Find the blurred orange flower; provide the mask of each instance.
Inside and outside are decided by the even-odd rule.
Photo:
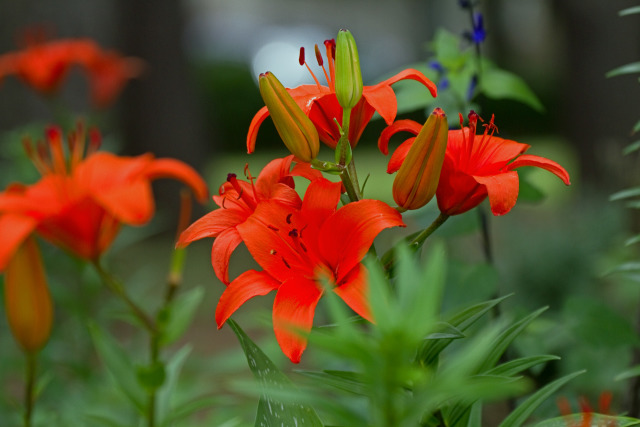
[[[10,75],[16,75],[35,90],[48,95],[55,93],[59,88],[71,67],[75,65],[81,66],[88,74],[92,103],[98,107],[104,107],[110,104],[120,92],[122,88],[128,79],[138,76],[142,70],[142,61],[135,58],[126,58],[113,51],[106,51],[102,49],[91,39],[58,39],[60,40],[29,42],[25,48],[19,51],[7,53],[0,56],[0,79]]]
[[[47,132],[48,151],[46,144],[40,144],[36,150],[29,142],[24,143],[28,154],[43,177],[34,185],[12,184],[0,195],[0,233],[3,237],[3,244],[0,248],[0,271],[4,269],[22,242],[34,232],[56,245],[84,259],[95,260],[108,248],[117,235],[121,224],[142,225],[152,218],[155,208],[151,185],[151,180],[159,178],[175,178],[189,185],[199,200],[203,203],[207,198],[207,187],[198,173],[185,163],[172,159],[156,159],[150,154],[133,157],[121,157],[105,152],[96,152],[100,138],[97,131],[90,132],[90,143],[85,151],[85,132],[81,125],[68,136],[69,155],[66,159],[61,129],[51,127]]]

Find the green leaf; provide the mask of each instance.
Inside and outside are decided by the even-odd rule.
[[[610,201],[614,201],[628,198],[640,196],[640,187],[633,187],[635,188],[631,188],[619,191],[611,195],[609,199]]]
[[[619,374],[615,377],[615,381],[620,381],[635,377],[640,376],[640,365],[637,365]]]
[[[94,323],[90,323],[88,326],[95,348],[105,366],[112,376],[120,389],[129,399],[140,413],[143,414],[145,410],[145,393],[136,380],[136,370],[126,354],[112,338],[106,334]]]
[[[635,133],[640,131],[640,121],[637,121],[632,130],[632,133]]]
[[[632,237],[626,240],[625,241],[625,246],[629,246],[637,243],[640,242],[640,234],[637,235]]]
[[[157,419],[159,420],[161,425],[169,424],[171,420],[178,419],[174,414],[175,410],[170,407],[170,403],[180,374],[183,366],[192,349],[190,345],[185,345],[172,356],[165,366],[166,372],[166,379],[163,387],[158,392],[156,396]],[[175,407],[183,411],[182,405],[179,405]]]
[[[552,382],[541,388],[530,396],[505,418],[499,427],[517,427],[522,426],[532,413],[549,397],[570,380],[579,375],[585,372],[585,369],[562,377]]]
[[[640,420],[634,418],[618,416],[613,416],[591,413],[590,415],[591,425],[598,426],[605,426],[628,427],[640,425]],[[583,424],[584,414],[580,413],[566,416],[558,417],[535,424],[535,427],[565,427],[574,425],[578,426]]]
[[[315,371],[296,371],[296,372],[311,378],[313,378],[333,387],[358,395],[367,395],[367,390],[364,385],[360,374],[354,372],[346,371],[325,370],[321,372]]]
[[[509,296],[505,296],[500,298],[495,299],[474,305],[464,309],[449,319],[448,323],[462,332],[472,325],[490,310]],[[444,350],[454,339],[442,339],[440,340],[425,340],[418,353],[417,359],[423,366],[427,366],[433,364],[442,350]]]
[[[628,15],[640,13],[640,6],[634,6],[619,11],[618,14],[620,16],[626,16]]]
[[[489,370],[495,365],[511,343],[531,322],[543,312],[547,310],[548,307],[544,307],[535,311],[519,321],[515,323],[501,333],[495,340],[491,350],[485,359],[478,372],[481,373]]]
[[[496,68],[487,68],[483,73],[480,79],[479,87],[486,96],[493,99],[509,99],[521,102],[540,112],[544,112],[544,107],[538,98],[524,81],[518,76],[512,73]]]
[[[437,322],[435,331],[431,333],[424,338],[426,340],[456,339],[465,337],[466,335],[452,325],[446,322]]]
[[[552,355],[538,355],[534,356],[524,357],[507,362],[497,366],[487,371],[487,375],[500,375],[510,377],[539,364],[554,360],[559,360],[560,357]]]
[[[84,416],[91,421],[88,425],[96,426],[100,425],[108,427],[134,427],[129,425],[123,424],[122,420],[116,420],[104,415],[96,414],[88,414]]]
[[[636,151],[640,149],[640,140],[638,141],[636,141],[626,146],[623,150],[623,155],[627,155]]]
[[[163,427],[168,427],[173,423],[181,420],[199,411],[210,408],[216,405],[220,404],[220,398],[213,396],[204,396],[175,404],[175,409],[170,413],[161,425]],[[240,424],[231,424],[235,426]]]
[[[235,333],[242,347],[248,362],[250,369],[265,391],[260,400],[258,407],[255,426],[311,426],[323,427],[323,425],[314,409],[307,405],[298,402],[277,400],[267,395],[268,388],[287,389],[293,390],[295,388],[293,384],[246,334],[234,320],[230,319],[226,322]]]
[[[204,295],[204,289],[201,287],[197,287],[189,291],[179,295],[172,301],[165,311],[159,315],[159,326],[162,333],[159,341],[161,346],[166,346],[172,343],[181,337],[191,323],[202,300]]]
[[[136,376],[139,383],[147,392],[153,392],[163,385],[166,375],[164,364],[158,361],[148,365],[139,366],[136,371]]]
[[[640,73],[640,62],[633,62],[635,63],[630,63],[619,67],[612,70],[606,73],[607,78],[615,76],[627,74]]]

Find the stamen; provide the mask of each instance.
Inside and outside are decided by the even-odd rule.
[[[286,220],[287,224],[291,224],[291,221],[292,213],[289,213],[286,218]]]
[[[62,143],[62,131],[57,127],[49,127],[46,131],[46,135],[49,145],[52,161],[52,168],[55,173],[62,174],[66,174],[67,170],[65,158]]]
[[[50,172],[49,167],[43,162],[41,157],[38,153],[36,149],[34,149],[32,142],[28,137],[23,140],[23,146],[25,150],[27,156],[32,162],[38,171],[41,175],[45,175]]]
[[[308,224],[305,224],[303,228],[301,229],[300,229],[299,233],[299,237],[302,238],[303,236],[303,234],[302,234],[305,229],[307,228]]]
[[[278,252],[274,249],[271,249],[269,253],[272,255],[276,255],[277,253]]]
[[[334,63],[336,48],[336,44],[334,39],[324,41],[328,63],[330,77],[328,81],[331,90],[335,92],[335,86],[334,84],[335,80],[335,61]]]
[[[328,85],[331,86],[331,80],[329,75],[328,74],[326,69],[323,64],[323,60],[319,49],[317,44],[316,43],[315,48],[316,58],[319,66],[322,68],[326,80]]]
[[[288,234],[290,237],[297,238],[299,237],[298,230],[294,228]]]
[[[88,132],[89,136],[89,145],[85,157],[88,157],[94,153],[101,147],[102,137],[100,133],[97,128],[91,127]]]
[[[303,64],[307,68],[315,82],[319,89],[320,88],[321,88],[319,81],[305,60],[304,47],[301,47],[300,50],[299,62],[302,67]]]
[[[307,248],[306,247],[302,241],[299,241],[298,243],[305,253],[307,252]]]
[[[279,229],[271,225],[267,225],[268,228],[276,232],[280,231],[279,230]]]

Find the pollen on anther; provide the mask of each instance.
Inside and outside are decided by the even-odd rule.
[[[269,255],[273,255],[277,254],[277,251],[275,249],[271,249],[269,253],[271,254]]]

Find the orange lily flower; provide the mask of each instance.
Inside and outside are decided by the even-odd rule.
[[[463,213],[477,206],[488,196],[493,215],[503,215],[509,212],[515,205],[519,191],[519,180],[516,168],[524,166],[532,166],[544,169],[559,177],[566,185],[570,185],[569,173],[556,162],[539,156],[524,154],[531,146],[493,136],[497,128],[494,124],[494,118],[487,124],[483,135],[476,135],[477,122],[480,118],[473,110],[469,115],[469,126],[462,129],[449,131],[446,152],[436,192],[439,210],[446,215],[455,215]],[[401,131],[408,131],[417,135],[420,128],[420,123],[405,120],[401,120],[384,130],[380,137],[378,144],[380,149],[384,154],[388,154],[388,141],[392,134]],[[415,138],[410,138],[400,145],[393,155],[389,163],[387,172],[391,173],[398,169],[404,160]],[[462,114],[460,120],[462,126]]]
[[[298,163],[291,169],[295,157],[291,155],[284,158],[273,160],[265,166],[254,183],[253,178],[249,176],[250,182],[238,180],[235,174],[229,174],[226,182],[220,187],[218,196],[213,196],[214,201],[220,208],[207,214],[195,222],[180,235],[177,243],[177,247],[184,247],[196,240],[209,237],[215,238],[212,248],[212,266],[217,277],[225,284],[229,283],[228,271],[230,256],[242,240],[237,227],[245,222],[254,212],[258,204],[263,201],[270,200],[294,208],[299,208],[302,202],[295,189],[293,176],[300,176],[313,180],[322,176],[320,172],[310,168],[308,163]]]
[[[136,157],[120,157],[110,153],[96,151],[99,144],[99,134],[91,131],[91,142],[85,151],[85,133],[80,125],[68,136],[69,156],[65,158],[61,131],[57,128],[47,129],[48,153],[46,145],[40,145],[36,151],[29,142],[24,143],[28,154],[43,177],[34,185],[12,184],[0,195],[0,231],[4,243],[0,248],[0,271],[4,269],[22,242],[34,232],[56,245],[69,251],[83,259],[96,260],[110,245],[117,235],[121,224],[142,225],[151,219],[155,209],[151,186],[151,180],[159,178],[172,178],[180,180],[189,185],[199,200],[204,203],[207,198],[207,186],[196,171],[182,162],[172,159],[154,159],[153,155],[147,154]]]
[[[304,112],[312,121],[316,127],[321,141],[330,147],[335,148],[340,138],[340,133],[336,121],[342,126],[343,111],[338,101],[335,90],[335,40],[325,41],[328,70],[324,67],[324,62],[316,44],[316,57],[324,72],[328,86],[321,85],[319,81],[304,60],[304,50],[301,49],[300,64],[307,66],[315,81],[316,85],[304,85],[288,90],[293,98]],[[376,110],[388,125],[394,121],[397,111],[397,100],[391,86],[401,80],[415,80],[423,84],[430,91],[431,95],[435,97],[437,93],[436,85],[420,72],[414,69],[407,69],[388,79],[373,86],[364,86],[361,100],[352,108],[349,126],[349,140],[352,147],[356,146],[364,130]],[[252,120],[247,137],[248,154],[254,151],[259,127],[269,115],[268,107],[262,107]]]
[[[138,76],[142,69],[142,62],[135,58],[125,58],[114,52],[102,50],[92,39],[61,39],[46,42],[42,41],[29,43],[26,48],[20,51],[7,53],[0,56],[0,80],[8,75],[16,75],[35,90],[48,95],[58,90],[68,71],[74,65],[81,65],[88,74],[89,78],[92,102],[99,107],[103,107],[111,103],[121,90],[124,84],[128,79]]]
[[[376,200],[360,200],[336,209],[341,193],[341,183],[334,183],[319,177],[310,183],[301,206],[297,209],[272,200],[265,201],[257,206],[254,214],[237,227],[239,235],[263,271],[249,270],[238,277],[229,284],[221,296],[216,311],[216,321],[219,329],[233,313],[250,298],[277,290],[273,307],[273,324],[276,338],[284,354],[294,363],[298,363],[307,343],[306,335],[311,329],[316,305],[325,291],[325,284],[332,286],[334,292],[346,302],[356,313],[371,321],[372,317],[367,297],[368,287],[367,271],[361,262],[377,235],[386,228],[397,226],[405,226],[399,213],[383,202]]]

